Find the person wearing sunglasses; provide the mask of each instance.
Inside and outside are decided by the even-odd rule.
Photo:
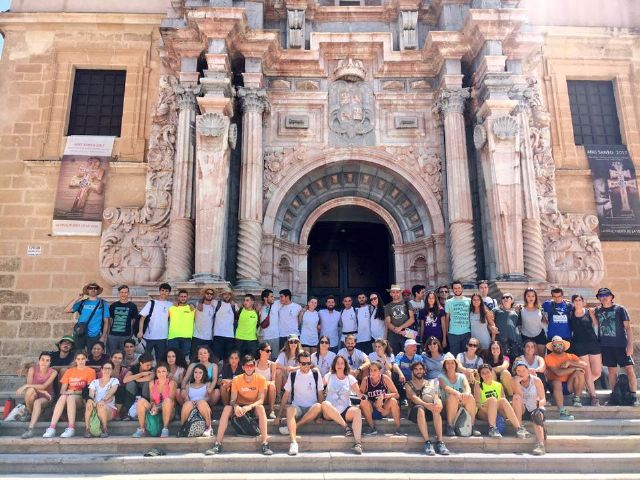
[[[370,326],[371,339],[374,343],[378,339],[386,339],[386,334],[385,317],[383,300],[377,292],[372,292],[369,296],[369,301],[372,308]],[[375,345],[374,350],[375,352]]]
[[[200,290],[201,296],[196,309],[193,336],[191,344],[190,358],[192,362],[197,361],[197,352],[199,347],[203,345],[212,348],[213,321],[214,313],[214,308],[213,304],[215,293],[213,286],[206,286]]]
[[[477,338],[471,337],[467,343],[465,352],[459,353],[455,359],[457,363],[457,371],[464,374],[470,384],[475,383],[478,379],[478,374],[477,374],[479,366],[483,364],[483,360],[479,353],[479,341]]]
[[[279,413],[276,418],[275,425],[281,425],[281,419],[286,409],[286,428],[280,427],[280,433],[289,434],[291,442],[288,454],[293,456],[298,454],[297,433],[298,428],[317,419],[322,412],[321,404],[324,399],[324,386],[322,378],[318,370],[312,367],[311,357],[308,351],[302,351],[297,354],[297,359],[300,369],[289,374],[285,385]]]
[[[256,373],[262,375],[267,381],[267,390],[265,396],[269,406],[269,418],[275,418],[275,403],[277,391],[275,383],[276,375],[276,363],[270,360],[272,352],[272,346],[269,342],[265,341],[260,344],[256,354]]]
[[[75,325],[74,330],[75,349],[80,350],[86,349],[90,350],[95,343],[101,340],[105,341],[107,337],[109,321],[109,306],[108,302],[98,296],[104,291],[97,283],[93,282],[86,284],[78,298],[71,301],[65,308],[65,313],[73,313]]]
[[[501,298],[500,306],[493,310],[494,320],[495,326],[497,330],[495,338],[503,345],[506,354],[512,359],[514,359],[522,354],[522,337],[517,326],[520,322],[520,317],[513,304],[513,296],[509,293],[504,293]]]
[[[337,354],[348,360],[349,373],[357,379],[362,378],[362,372],[367,370],[370,364],[368,356],[362,351],[356,348],[356,335],[350,334],[345,337],[345,347],[340,350]]]
[[[573,420],[574,418],[564,406],[564,395],[573,394],[573,407],[582,407],[580,396],[585,386],[585,372],[587,364],[578,357],[567,352],[571,344],[559,336],[554,336],[547,346],[549,352],[545,358],[546,368],[546,377],[549,383],[555,404],[560,407],[559,418],[562,420]]]
[[[261,440],[261,453],[267,457],[273,454],[268,442],[267,417],[263,404],[267,385],[265,378],[255,372],[256,363],[253,355],[245,355],[242,359],[242,369],[243,373],[234,377],[231,383],[231,394],[230,403],[224,407],[219,423],[215,441],[212,447],[205,451],[205,455],[216,455],[223,452],[222,441],[229,423],[232,417],[238,417],[247,416],[258,422]]]
[[[85,438],[90,438],[91,436],[89,425],[92,412],[95,409],[100,420],[102,433],[99,437],[104,438],[109,437],[108,430],[108,422],[112,420],[117,413],[117,409],[115,399],[116,392],[120,383],[118,379],[113,377],[114,364],[109,360],[102,365],[100,378],[92,381],[89,385],[89,399],[87,399],[85,409]]]
[[[332,363],[337,354],[330,350],[330,338],[324,334],[319,340],[317,351],[310,356],[314,367],[318,368],[323,378],[330,371]]]
[[[297,360],[297,355],[303,350],[301,344],[299,337],[294,334],[292,334],[287,337],[287,341],[281,349],[276,361],[276,376],[275,383],[277,392],[281,392],[283,386],[290,372],[299,369],[299,366]]]

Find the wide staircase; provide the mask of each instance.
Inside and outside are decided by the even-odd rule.
[[[344,437],[341,428],[330,422],[306,425],[299,432],[299,456],[288,457],[289,438],[278,433],[273,421],[269,421],[270,443],[275,453],[271,458],[259,454],[259,439],[236,436],[230,427],[223,442],[224,454],[211,457],[202,455],[212,444],[212,438],[176,438],[179,422],[171,422],[171,438],[132,438],[137,422],[116,420],[110,424],[110,438],[84,439],[84,422],[77,422],[76,438],[41,439],[48,422],[38,422],[33,439],[23,440],[19,437],[27,427],[25,422],[0,422],[0,477],[15,474],[61,475],[128,474],[136,477],[154,474],[177,474],[189,479],[200,473],[227,479],[262,473],[262,478],[290,478],[288,474],[304,474],[295,478],[398,478],[419,478],[428,472],[428,478],[455,478],[458,473],[466,478],[552,478],[640,478],[640,407],[586,406],[572,409],[575,421],[558,420],[558,407],[547,407],[547,455],[540,457],[530,455],[536,439],[518,440],[511,427],[503,439],[492,439],[487,436],[466,438],[445,437],[446,446],[453,452],[450,456],[426,457],[422,452],[423,443],[415,425],[403,419],[402,427],[407,436],[395,436],[392,420],[377,421],[379,435],[363,437],[364,454],[360,456],[349,453],[354,439]],[[155,457],[142,456],[154,447],[162,450],[167,455]],[[609,393],[602,391],[598,394],[603,405]],[[478,422],[479,429],[486,435],[487,423]],[[215,407],[214,418],[220,418],[220,407]],[[58,435],[67,424],[61,423],[58,428]],[[0,399],[9,394],[0,392]],[[530,424],[524,423],[532,433]]]

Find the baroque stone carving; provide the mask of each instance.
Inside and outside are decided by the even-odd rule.
[[[302,145],[298,147],[283,147],[265,148],[263,156],[264,160],[263,188],[265,203],[267,199],[271,197],[277,186],[282,179],[286,171],[286,167],[289,162],[303,161],[306,150]]]
[[[173,166],[175,151],[176,132],[178,115],[175,89],[179,83],[174,76],[161,76],[158,98],[154,108],[147,158],[148,164],[144,207],[138,208],[107,208],[102,216],[110,223],[102,234],[99,258],[101,275],[111,285],[119,284],[140,285],[144,283],[157,281],[164,274],[168,232],[167,226],[170,212]]]
[[[229,127],[228,136],[228,142],[229,146],[231,149],[235,149],[237,145],[237,141],[238,135],[237,125],[233,123],[230,123]]]
[[[225,117],[221,114],[216,112],[208,112],[198,118],[196,122],[196,130],[202,135],[209,137],[219,137],[223,135],[228,127]]]
[[[461,88],[457,89],[441,89],[439,95],[434,105],[433,111],[444,113],[442,114],[451,113],[457,113],[462,114],[464,111],[466,101],[470,96],[470,88]]]
[[[487,140],[487,136],[485,127],[481,124],[477,124],[474,128],[473,137],[474,145],[477,150],[481,150],[485,144]]]
[[[438,153],[422,147],[387,147],[387,151],[392,154],[397,161],[405,164],[405,166],[413,170],[419,165],[420,176],[426,181],[429,186],[430,190],[434,195],[441,206],[443,195],[442,174],[442,161]]]
[[[304,48],[305,38],[304,28],[305,24],[305,10],[287,10],[288,31],[287,40],[287,44],[288,48],[294,48],[299,49]]]
[[[243,112],[254,112],[261,113],[269,110],[269,105],[266,92],[264,89],[247,88],[243,87],[237,87],[237,96],[240,100],[241,105]]]
[[[191,87],[179,84],[175,87],[176,99],[179,110],[187,109],[191,109],[195,110],[197,105],[197,96],[199,96],[202,90],[201,84],[194,87]]]
[[[604,276],[604,262],[601,243],[597,235],[598,218],[590,214],[562,213],[558,210],[555,179],[555,166],[551,145],[549,114],[544,107],[536,79],[530,78],[523,94],[530,110],[529,122],[530,140],[536,175],[536,185],[540,208],[542,233],[544,241],[545,260],[547,271],[547,280],[553,283],[583,287],[594,287],[599,285]]]
[[[401,33],[400,41],[401,49],[416,49],[418,46],[417,33],[418,11],[401,11],[399,20]]]
[[[505,140],[509,139],[514,138],[518,130],[518,124],[516,120],[511,116],[501,116],[494,120],[492,124],[492,130],[493,134],[501,140]],[[475,131],[474,134],[475,137]]]
[[[357,136],[362,136],[372,131],[374,127],[374,107],[373,92],[370,86],[363,82],[350,83],[340,80],[332,83],[329,89],[329,129],[345,139],[352,139]]]
[[[363,62],[349,57],[339,61],[337,66],[333,72],[335,80],[341,80],[349,82],[365,81],[366,73]]]

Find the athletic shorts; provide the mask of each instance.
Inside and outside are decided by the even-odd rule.
[[[308,412],[311,407],[306,407],[294,406],[296,411],[295,418],[297,420],[299,420],[301,418]]]
[[[610,367],[618,367],[616,366],[624,367],[634,365],[634,361],[632,357],[626,354],[626,347],[609,347],[601,346],[602,360],[603,366]]]
[[[571,346],[572,353],[579,357],[589,355],[597,355],[601,353],[601,346],[597,343],[572,343]]]
[[[433,420],[433,416],[432,412],[421,405],[413,405],[410,411],[407,419],[414,423],[417,423],[418,416],[418,412],[422,409],[425,413],[425,416],[427,421]]]
[[[530,340],[535,342],[537,346],[538,345],[546,345],[547,341],[547,337],[545,332],[543,329],[538,335],[534,337],[530,337],[523,335],[522,336],[522,342],[523,344]]]
[[[534,411],[530,411],[525,408],[525,410],[523,414],[523,420],[526,421],[532,421],[531,416],[533,412]],[[544,409],[539,409],[542,411],[543,415],[543,420],[544,422],[545,411]]]

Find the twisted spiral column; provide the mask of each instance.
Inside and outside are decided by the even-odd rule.
[[[523,242],[524,270],[526,275],[530,278],[536,280],[546,280],[546,267],[542,233],[539,219],[523,219]]]
[[[240,198],[237,257],[236,264],[238,281],[236,287],[247,289],[257,289],[260,285],[260,273],[262,242],[263,196],[263,162],[262,139],[262,115],[264,111],[268,107],[266,91],[262,89],[239,87],[237,91],[243,112],[242,127],[242,152]]]
[[[443,119],[445,139],[447,192],[452,274],[453,279],[464,281],[475,282],[477,278],[477,268],[475,254],[475,245],[469,177],[464,119],[463,115],[465,102],[470,97],[469,88],[460,88],[456,89],[441,89],[435,107],[442,113]]]

